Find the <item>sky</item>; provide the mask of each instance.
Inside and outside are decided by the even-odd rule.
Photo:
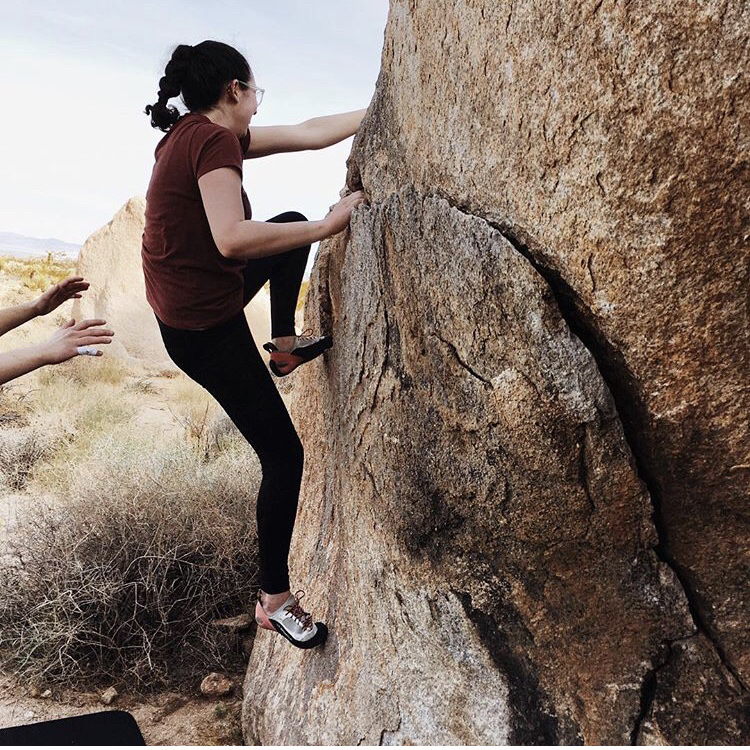
[[[372,98],[380,64],[388,0],[222,0],[215,2],[184,0],[111,2],[99,0],[2,0],[0,7],[0,97],[4,110],[0,155],[4,177],[0,184],[0,230],[82,244],[89,235],[108,222],[130,197],[145,194],[153,163],[153,151],[163,132],[152,128],[143,108],[156,101],[159,80],[175,46],[214,39],[231,44],[247,56],[258,85],[267,89],[252,125],[294,124],[316,116],[367,108]],[[300,211],[312,220],[323,218],[345,184],[345,164],[353,138],[322,150],[277,155],[244,161],[244,186],[253,207],[253,219],[264,220],[289,209]],[[183,108],[178,99],[169,102]]]

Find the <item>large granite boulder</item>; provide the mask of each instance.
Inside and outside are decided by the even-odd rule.
[[[246,678],[244,724],[247,741],[271,744],[736,743],[750,739],[748,600],[748,228],[748,80],[750,7],[739,3],[657,4],[472,2],[392,0],[377,91],[349,158],[349,188],[365,187],[372,205],[356,210],[350,231],[323,245],[307,292],[306,325],[331,329],[335,348],[291,377],[293,413],[306,449],[306,466],[291,557],[292,584],[310,591],[310,610],[330,624],[326,647],[302,653],[270,633],[257,638]]]

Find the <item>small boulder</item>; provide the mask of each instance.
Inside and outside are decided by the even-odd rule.
[[[110,705],[118,697],[118,693],[114,686],[111,686],[102,693],[100,697],[100,701],[106,705]]]
[[[208,697],[220,697],[230,694],[234,688],[234,684],[230,678],[223,674],[214,672],[206,676],[201,683],[200,688],[201,694]]]
[[[237,633],[248,629],[252,627],[254,620],[248,613],[243,613],[232,617],[215,620],[211,622],[213,626],[224,629],[232,633]]]

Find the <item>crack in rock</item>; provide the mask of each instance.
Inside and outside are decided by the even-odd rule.
[[[521,255],[525,258],[544,281],[555,299],[557,306],[571,333],[576,337],[592,356],[600,376],[612,395],[623,434],[634,460],[637,474],[647,489],[652,505],[652,520],[659,540],[653,549],[659,560],[672,570],[683,591],[696,630],[706,636],[716,652],[721,662],[737,682],[741,690],[747,692],[748,688],[727,656],[717,636],[712,630],[701,610],[699,598],[690,581],[687,573],[671,554],[667,529],[662,515],[658,489],[640,452],[630,424],[622,418],[622,413],[631,414],[638,410],[626,386],[614,382],[607,376],[609,369],[604,362],[606,341],[593,322],[587,320],[579,313],[574,301],[578,296],[557,271],[542,264],[529,249],[507,226],[503,226],[469,210],[441,192],[437,197],[445,199],[449,206],[468,216],[482,220],[495,230]],[[458,363],[477,379],[491,386],[493,385],[462,360],[453,344],[438,336],[451,350]],[[657,673],[664,663],[656,663],[644,677],[644,683],[655,681]],[[642,706],[641,717],[646,715],[648,708]],[[651,695],[656,691],[648,689],[644,694]]]
[[[438,334],[433,334],[443,343],[450,348],[456,360],[462,368],[469,372],[472,376],[492,388],[492,384],[490,381],[479,374],[461,358],[455,346],[452,342],[448,341]]]
[[[639,744],[639,736],[643,725],[648,715],[656,695],[658,672],[668,664],[672,655],[672,644],[687,639],[667,639],[662,645],[663,654],[657,654],[652,661],[652,666],[646,673],[642,681],[640,701],[640,710],[631,733],[630,744],[634,746]]]
[[[658,489],[637,447],[637,443],[626,421],[619,416],[634,410],[626,401],[628,397],[623,388],[617,386],[606,375],[608,368],[603,365],[602,360],[605,355],[596,342],[602,337],[590,322],[585,321],[571,301],[576,294],[556,271],[545,266],[536,259],[527,246],[505,228],[488,221],[533,267],[545,281],[556,299],[560,312],[571,331],[592,355],[600,375],[612,394],[624,436],[634,459],[638,475],[646,487],[652,503],[653,513],[652,519],[659,539],[654,551],[660,560],[672,569],[684,592],[690,614],[698,631],[704,634],[714,647],[722,663],[737,681],[743,691],[747,692],[748,688],[728,658],[717,636],[706,621],[701,609],[697,593],[691,584],[687,573],[671,554],[669,546],[669,537],[663,517]]]

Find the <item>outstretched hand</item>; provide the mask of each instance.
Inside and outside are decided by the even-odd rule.
[[[84,291],[89,288],[90,284],[84,281],[82,276],[71,276],[56,284],[42,294],[33,304],[34,310],[37,315],[45,315],[49,313],[71,298],[81,298],[80,292]]]
[[[338,203],[331,207],[330,211],[323,220],[326,224],[327,232],[327,237],[335,234],[341,231],[347,227],[350,221],[353,209],[366,201],[365,193],[361,190],[349,194],[342,198]]]
[[[55,364],[60,363],[80,354],[77,347],[102,345],[110,343],[114,334],[112,330],[93,327],[106,324],[106,320],[98,319],[87,319],[76,324],[75,320],[71,319],[54,333],[50,339],[42,345],[45,358],[48,364]],[[97,350],[95,356],[101,356],[102,352]]]

